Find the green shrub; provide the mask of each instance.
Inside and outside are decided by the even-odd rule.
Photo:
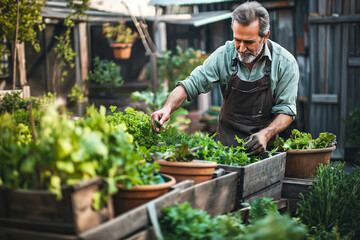
[[[299,207],[297,213],[303,223],[307,225],[310,229],[313,227],[331,233],[335,227],[342,237],[348,236],[353,237],[357,231],[359,235],[360,227],[360,200],[360,168],[356,168],[356,170],[350,173],[346,173],[344,170],[345,166],[344,163],[337,163],[333,167],[322,165],[318,167],[316,179],[313,183],[312,188],[305,200],[304,195],[301,195],[302,199],[299,203]]]
[[[108,83],[112,84],[117,87],[121,86],[124,82],[122,77],[121,74],[121,67],[114,62],[109,60],[102,60],[98,57],[95,57],[93,61],[94,61],[94,70],[89,72],[88,76],[87,81],[94,83],[101,84]]]

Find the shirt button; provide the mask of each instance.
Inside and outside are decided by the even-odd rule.
[[[262,113],[262,111],[259,111],[259,113]]]

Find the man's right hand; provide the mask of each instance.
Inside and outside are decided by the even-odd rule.
[[[160,133],[161,129],[163,125],[170,117],[171,110],[165,107],[163,107],[163,108],[155,112],[151,115],[151,124],[154,131]],[[155,121],[159,121],[159,123],[161,127],[159,128],[155,123]],[[165,131],[164,129],[163,131]]]

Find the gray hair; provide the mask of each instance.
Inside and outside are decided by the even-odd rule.
[[[255,1],[251,1],[251,2],[248,1],[240,5],[233,11],[232,16],[232,26],[234,21],[236,21],[241,24],[247,26],[252,22],[256,20],[257,19],[259,19],[259,36],[263,38],[264,37],[265,37],[268,32],[270,28],[270,22],[269,15],[266,9],[259,3]]]

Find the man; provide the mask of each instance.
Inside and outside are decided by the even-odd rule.
[[[247,142],[245,146],[250,155],[255,155],[265,151],[267,145],[271,146],[276,135],[288,127],[291,123],[296,114],[296,103],[299,74],[298,64],[293,56],[286,50],[275,42],[268,40],[270,33],[270,24],[269,15],[265,8],[256,1],[243,3],[232,12],[233,41],[228,41],[209,56],[202,66],[197,67],[188,78],[177,83],[177,87],[172,91],[162,108],[152,114],[152,126],[155,131],[161,131],[154,125],[154,120],[159,120],[160,125],[169,119],[170,113],[179,108],[185,99],[192,100],[200,93],[205,93],[211,90],[214,84],[219,82],[223,99],[219,120],[216,139],[228,146],[238,145],[235,135]]]

